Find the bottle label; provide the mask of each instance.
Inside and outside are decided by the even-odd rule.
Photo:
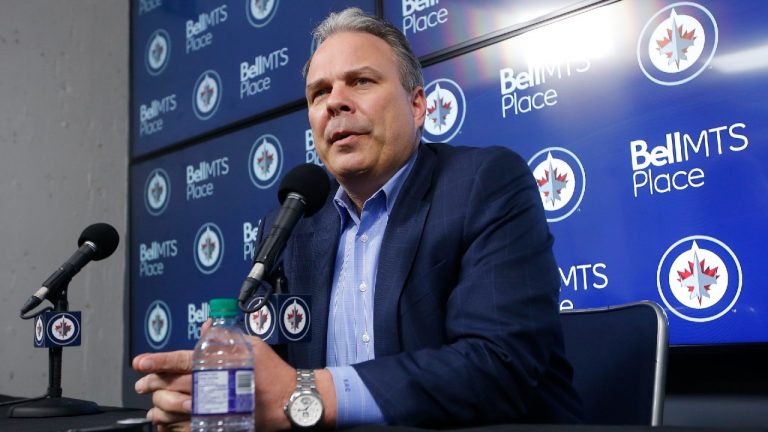
[[[192,416],[207,415],[216,415],[252,413],[254,408],[254,400],[253,371],[249,369],[223,369],[219,370],[199,370],[193,371]]]

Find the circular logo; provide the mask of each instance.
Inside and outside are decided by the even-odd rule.
[[[41,346],[43,342],[44,332],[44,330],[41,316],[39,314],[35,320],[35,345],[37,346]]]
[[[294,296],[286,299],[282,304],[280,308],[280,315],[282,323],[281,331],[286,338],[292,341],[297,341],[306,336],[310,328],[310,323],[309,308],[305,301],[299,297]]]
[[[167,304],[159,299],[151,303],[146,311],[144,324],[145,330],[145,336],[148,343],[152,348],[158,350],[164,347],[167,343],[170,337],[172,325],[171,314],[170,310]]]
[[[584,195],[586,184],[586,175],[582,164],[575,154],[565,148],[551,147],[542,150],[535,154],[528,162],[536,181],[546,214],[548,222],[558,222],[568,217],[578,208]]]
[[[466,111],[466,104],[463,92],[457,83],[448,79],[437,79],[426,85],[425,89],[427,108],[423,137],[424,141],[431,142],[447,142],[457,135],[462,126]]]
[[[195,247],[194,253],[195,263],[198,269],[205,274],[211,274],[215,272],[220,265],[223,258],[224,246],[223,236],[221,231],[218,226],[213,223],[205,223],[197,232],[194,243]]]
[[[170,41],[170,37],[166,31],[162,29],[159,29],[154,32],[150,36],[145,49],[145,65],[148,73],[155,76],[161,74],[167,65],[170,57],[170,52],[171,46]]]
[[[274,306],[271,302],[267,302],[262,308],[255,312],[249,314],[245,314],[246,329],[248,334],[260,337],[265,340],[270,337],[274,331],[275,327],[274,317],[276,316]],[[262,295],[251,299],[247,305],[248,308],[252,307],[258,302],[262,300]]]
[[[283,154],[281,145],[278,139],[274,135],[267,134],[256,139],[251,148],[249,158],[249,175],[254,185],[261,189],[266,189],[272,186],[278,178],[282,168],[283,160]]]
[[[668,86],[683,84],[693,79],[705,70],[714,56],[718,42],[718,27],[713,15],[701,5],[690,2],[679,2],[668,6],[658,11],[644,26],[637,44],[637,57],[641,70],[650,80],[658,84]]]
[[[162,214],[168,206],[171,191],[170,186],[170,180],[166,171],[162,169],[158,168],[152,171],[146,179],[144,191],[145,195],[145,207],[150,214],[156,216]]]
[[[212,117],[217,110],[222,96],[222,87],[221,80],[217,72],[213,70],[208,70],[202,73],[195,83],[193,97],[193,106],[195,114],[200,120],[206,120]]]
[[[258,28],[266,26],[271,21],[275,14],[280,0],[246,0],[246,16],[251,25]]]
[[[732,309],[740,295],[742,284],[742,275],[740,263],[732,250],[722,242],[714,238],[701,235],[694,235],[678,241],[667,249],[660,261],[657,271],[657,289],[664,303],[674,314],[685,320],[695,322],[705,322],[717,319]]]
[[[67,345],[75,341],[80,332],[80,328],[78,320],[71,313],[62,312],[51,317],[46,327],[46,333],[50,339],[60,345]]]

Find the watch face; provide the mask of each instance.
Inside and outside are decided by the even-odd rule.
[[[302,427],[308,427],[313,426],[319,422],[323,412],[322,402],[317,396],[311,395],[302,395],[291,403],[289,407],[289,416],[296,425]]]

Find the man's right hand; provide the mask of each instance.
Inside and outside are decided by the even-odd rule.
[[[153,408],[148,411],[147,416],[158,427],[158,431],[188,431],[190,426],[190,420],[192,404],[192,350],[140,354],[133,359],[132,366],[136,371],[148,374],[136,382],[135,387],[136,392],[140,394],[152,393]]]

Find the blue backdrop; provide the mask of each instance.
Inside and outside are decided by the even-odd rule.
[[[304,107],[301,68],[311,52],[310,29],[329,12],[353,4],[382,15],[403,29],[419,55],[424,56],[428,117],[423,139],[465,145],[510,147],[530,162],[556,242],[555,251],[561,274],[561,308],[586,308],[648,299],[658,302],[668,313],[672,345],[768,342],[768,296],[762,249],[768,239],[764,226],[768,180],[761,162],[768,160],[767,91],[768,28],[762,23],[768,6],[760,0],[683,2],[627,0],[605,4],[601,2],[488,0],[473,2],[442,0],[356,1],[243,0],[199,1],[135,0],[132,10],[131,277],[131,353],[191,347],[207,312],[206,300],[218,296],[235,296],[248,269],[260,217],[276,205],[276,187],[285,171],[302,162],[317,162]]]

